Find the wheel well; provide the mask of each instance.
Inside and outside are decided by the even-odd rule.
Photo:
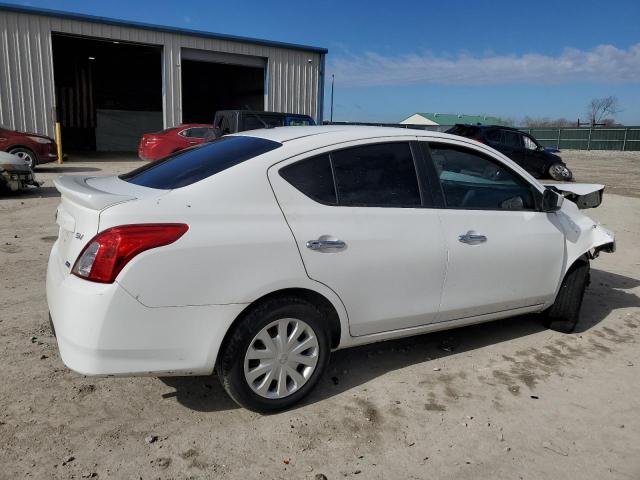
[[[256,307],[269,300],[280,297],[289,297],[294,296],[303,299],[316,306],[326,317],[329,323],[331,347],[336,348],[339,344],[341,333],[341,326],[339,316],[336,310],[330,301],[322,295],[314,291],[302,288],[289,288],[275,291],[261,297],[254,301],[241,312],[228,330],[222,343],[224,344],[227,338],[248,311]]]
[[[580,265],[585,264],[589,264],[590,262],[588,252],[582,255],[575,260],[569,267],[566,271],[563,277],[563,281],[566,276],[572,271]]]
[[[16,149],[22,149],[27,150],[33,154],[36,160],[38,160],[38,154],[31,148],[27,146],[23,145],[12,145],[5,150],[9,152]]]

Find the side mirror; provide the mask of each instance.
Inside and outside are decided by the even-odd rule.
[[[542,212],[551,212],[558,211],[561,207],[564,200],[564,197],[557,193],[551,188],[546,188],[544,191],[542,201]]]

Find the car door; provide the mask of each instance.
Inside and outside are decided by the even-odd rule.
[[[423,325],[436,320],[446,265],[446,250],[436,209],[429,208],[431,202],[430,191],[419,181],[417,173],[425,165],[420,153],[416,159],[411,145],[405,138],[401,141],[388,141],[329,148],[320,153],[298,157],[270,168],[269,177],[278,201],[294,236],[308,276],[334,290],[344,303],[349,317],[350,332],[354,337]]]
[[[526,134],[522,134],[523,144],[526,157],[526,162],[529,166],[528,170],[534,174],[537,178],[543,176],[547,169],[547,160],[544,155],[544,150],[533,138]]]
[[[502,129],[501,131],[502,137],[499,150],[501,152],[522,167],[528,170],[526,166],[526,160],[521,135],[517,132],[512,130]]]
[[[564,260],[564,235],[551,221],[550,214],[536,210],[538,190],[506,164],[477,148],[459,143],[440,141],[423,144],[433,162],[433,175],[440,180],[442,198],[441,221],[449,256],[449,260],[438,320],[442,321],[507,311],[540,305],[553,298]]]

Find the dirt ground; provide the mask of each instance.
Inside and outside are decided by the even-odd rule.
[[[0,478],[211,479],[336,479],[341,478],[386,479],[640,479],[640,207],[640,155],[563,152],[579,181],[606,183],[607,189],[603,205],[589,213],[617,233],[618,252],[604,255],[592,263],[592,283],[588,289],[578,330],[569,336],[544,329],[534,315],[336,352],[325,377],[303,405],[281,414],[262,416],[237,407],[225,394],[215,377],[97,379],[80,376],[64,368],[48,327],[44,283],[47,254],[58,233],[53,216],[59,198],[50,180],[60,174],[101,174],[127,171],[140,162],[123,161],[74,163],[40,168],[40,177],[47,182],[39,192],[0,199]]]
[[[574,173],[576,181],[586,183],[599,183],[607,185],[606,192],[640,198],[640,152],[587,151],[567,150],[561,152],[560,155]]]

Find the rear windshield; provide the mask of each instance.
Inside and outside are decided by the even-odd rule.
[[[281,143],[249,136],[230,136],[221,138],[194,148],[185,150],[159,161],[152,162],[119,177],[128,182],[146,187],[160,189],[173,189],[187,186],[252,158],[280,147]]]

